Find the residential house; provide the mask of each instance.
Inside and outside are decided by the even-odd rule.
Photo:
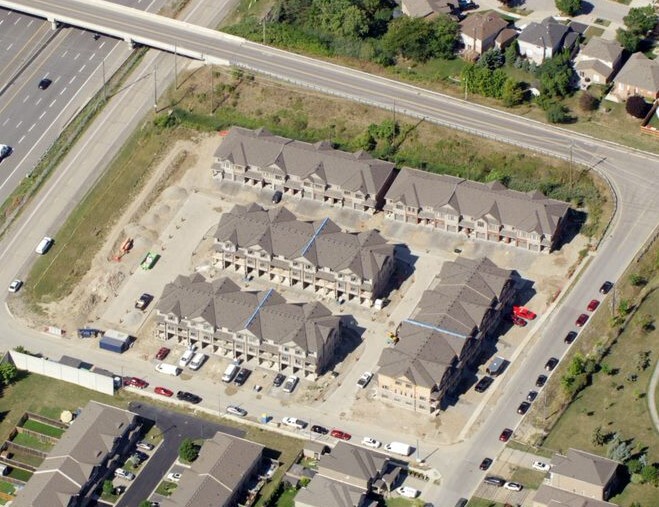
[[[464,45],[466,50],[474,52],[480,55],[489,49],[495,47],[495,41],[498,35],[508,26],[508,22],[503,19],[493,11],[486,13],[476,13],[468,16],[460,23],[460,36]]]
[[[385,219],[423,226],[441,231],[461,234],[469,238],[505,243],[534,252],[549,252],[555,248],[566,220],[569,208],[567,203],[547,198],[539,190],[526,193],[510,190],[497,181],[485,184],[447,175],[436,174],[409,168],[403,168],[385,196]]]
[[[550,486],[546,484],[541,484],[533,498],[532,507],[561,507],[565,506],[570,507],[618,507],[617,504],[591,498],[587,498],[577,494]]]
[[[328,141],[311,144],[274,135],[264,129],[250,130],[234,126],[222,141],[215,153],[212,174],[214,178],[231,181],[259,189],[281,190],[285,197],[308,199],[338,207],[372,213],[381,207],[384,195],[394,177],[394,164],[373,158],[364,151],[350,153],[334,149]]]
[[[577,449],[570,448],[565,456],[557,454],[552,458],[549,485],[555,488],[567,491],[586,497],[606,501],[611,497],[618,477],[619,462]]]
[[[552,17],[548,17],[540,22],[531,22],[523,29],[518,38],[519,49],[520,55],[524,56],[538,65],[541,65],[545,59],[551,58],[566,48],[572,50],[579,38],[579,34],[570,29],[570,27],[559,22]]]
[[[393,460],[388,456],[379,452],[350,444],[345,442],[339,442],[330,453],[322,455],[318,463],[317,473],[306,487],[301,489],[295,498],[295,507],[364,507],[370,498],[390,491],[394,488],[399,475],[402,470],[403,463]]]
[[[110,469],[114,466],[112,462],[115,457],[125,452],[139,438],[140,420],[136,414],[128,411],[96,402],[91,400],[85,407],[47,456],[12,503],[15,507],[65,507],[87,505],[95,494],[97,488],[108,475]]]
[[[223,214],[215,235],[214,263],[221,268],[238,271],[246,277],[257,276],[278,284],[303,288],[322,296],[358,302],[369,306],[384,293],[395,266],[394,245],[388,243],[377,231],[371,230],[355,233],[343,232],[340,227],[328,218],[315,221],[300,221],[293,213],[282,207],[267,210],[255,204],[247,206],[236,206],[228,213]]]
[[[458,0],[400,0],[400,4],[402,13],[409,17],[426,18],[431,19],[441,14],[451,16],[456,15],[460,10],[458,6]]]
[[[263,445],[223,433],[217,432],[212,439],[204,441],[196,460],[182,472],[182,476],[170,497],[162,497],[159,501],[161,507],[189,507],[196,506],[231,507],[245,504],[250,483],[256,481],[263,462]]]
[[[496,36],[494,47],[502,51],[504,50],[516,40],[518,36],[518,32],[513,28],[505,28]]]
[[[424,293],[409,319],[404,320],[396,330],[396,344],[384,349],[378,362],[377,383],[380,399],[410,410],[427,414],[438,413],[446,396],[455,393],[464,372],[478,363],[484,347],[484,341],[493,336],[503,314],[510,309],[515,293],[515,280],[511,271],[499,268],[489,259],[472,260],[460,257],[454,261],[444,263],[439,274]]]
[[[633,54],[624,65],[616,77],[615,82],[614,94],[624,100],[633,95],[640,95],[645,97],[650,100],[654,100],[659,97],[659,61],[650,59],[640,52]]]
[[[166,341],[171,339],[189,346],[194,345],[210,353],[232,358],[241,358],[258,366],[312,376],[323,373],[334,361],[344,322],[343,317],[333,315],[328,308],[318,302],[306,303],[287,303],[284,298],[273,289],[245,291],[227,277],[208,281],[198,272],[189,276],[180,276],[165,286],[156,308],[156,338]]]
[[[616,41],[604,39],[600,37],[592,37],[588,43],[581,49],[574,61],[574,67],[580,79],[581,87],[586,88],[591,84],[607,84],[619,69],[621,64],[623,53],[623,48]]]

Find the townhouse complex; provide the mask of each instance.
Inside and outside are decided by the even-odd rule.
[[[486,341],[496,329],[504,312],[509,310],[516,292],[516,282],[512,272],[498,267],[488,259],[473,260],[459,258],[454,261],[444,263],[440,272],[423,294],[411,316],[399,324],[396,334],[396,344],[384,349],[378,363],[377,383],[380,398],[384,401],[417,412],[429,414],[436,413],[441,407],[446,396],[453,393],[461,380],[463,372],[478,363]]]
[[[237,205],[230,212],[223,214],[215,235],[215,251],[213,257],[216,266],[242,273],[245,277],[256,276],[274,283],[306,289],[318,295],[339,299],[353,300],[369,306],[385,292],[390,277],[395,267],[394,245],[388,243],[378,232],[373,230],[356,233],[343,232],[330,218],[314,221],[302,221],[285,208],[264,209],[255,204],[246,207]]]
[[[239,286],[228,278],[220,278],[209,282],[200,274],[196,273],[189,276],[179,276],[165,287],[156,308],[156,336],[162,340],[172,340],[229,358],[239,358],[265,368],[281,371],[290,371],[312,377],[323,373],[332,364],[341,335],[344,317],[334,316],[327,307],[317,302],[305,303],[289,303],[273,289],[258,291],[241,290]]]

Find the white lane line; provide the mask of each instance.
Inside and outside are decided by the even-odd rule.
[[[21,120],[16,126],[17,129],[22,125],[23,121]]]
[[[73,83],[73,82],[76,78],[77,76],[74,75],[71,79],[70,78],[69,84]]]
[[[52,101],[48,107],[50,108],[51,107],[55,104],[56,100],[56,99]]]
[[[58,76],[54,81],[54,83],[56,83],[60,80],[61,76]]]
[[[46,111],[43,111],[39,117],[38,119],[41,120],[46,113]]]
[[[34,20],[35,19],[31,19],[27,25],[27,27],[29,27],[33,24]]]
[[[101,43],[99,47],[99,49],[103,47],[106,43],[105,41]]]
[[[7,123],[9,122],[10,118],[7,118],[3,123],[2,125],[3,127],[6,126]]]
[[[76,60],[80,57],[80,53],[77,53],[75,57],[74,56],[74,60]]]
[[[32,124],[30,128],[29,127],[28,132],[31,132],[36,125],[36,123]]]
[[[86,64],[84,64],[79,70],[78,72],[81,73],[79,72],[84,72],[82,71],[86,68]]]
[[[35,105],[39,105],[41,103],[42,99],[41,97],[40,97],[35,104]]]
[[[8,51],[10,50],[13,45],[13,43],[12,43],[5,49]]]
[[[24,103],[28,100],[30,96],[28,95],[24,98],[23,103]]]
[[[95,57],[96,53],[93,53],[90,57],[89,59],[90,61]]]
[[[25,135],[23,136],[19,139],[18,144],[19,144],[25,139]]]
[[[14,23],[14,25],[17,25],[21,19],[21,17],[19,17]]]
[[[66,91],[66,87],[64,87],[61,91],[59,95],[61,95]]]
[[[61,57],[63,58],[68,54],[68,50],[65,50],[64,53],[62,53]]]
[[[5,20],[0,20],[0,26],[4,21]]]

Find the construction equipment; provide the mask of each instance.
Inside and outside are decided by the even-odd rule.
[[[115,261],[121,261],[122,257],[130,251],[133,247],[134,242],[133,238],[129,237],[125,239],[125,240],[121,245],[119,253],[113,257],[114,262]]]

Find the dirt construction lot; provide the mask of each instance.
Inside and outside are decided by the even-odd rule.
[[[153,336],[154,310],[164,286],[178,276],[197,271],[211,278],[229,275],[213,268],[210,261],[214,232],[222,214],[235,204],[258,203],[269,208],[271,194],[243,188],[227,182],[220,183],[211,179],[212,156],[221,139],[215,134],[176,144],[154,173],[153,178],[116,225],[107,244],[101,247],[90,271],[71,296],[48,307],[46,317],[27,316],[15,302],[13,311],[35,325],[55,325],[67,330],[70,338],[76,340],[75,329],[88,325],[100,329],[117,328],[138,338],[128,354],[150,359],[162,344]],[[547,308],[553,296],[567,283],[567,270],[577,262],[579,252],[587,243],[579,235],[560,251],[550,255],[537,255],[501,245],[469,240],[462,236],[434,233],[399,224],[383,223],[381,214],[370,216],[304,201],[290,200],[285,196],[282,203],[303,219],[329,217],[348,230],[376,229],[393,242],[407,244],[415,271],[390,298],[391,303],[379,311],[351,304],[338,305],[334,300],[321,300],[334,312],[352,314],[361,332],[361,339],[349,345],[345,358],[335,367],[338,377],[327,375],[314,384],[305,382],[296,399],[307,404],[331,404],[339,416],[373,424],[395,415],[401,426],[420,437],[432,436],[448,443],[455,440],[472,413],[476,401],[471,390],[451,409],[422,423],[419,417],[404,410],[394,409],[378,401],[373,386],[346,397],[340,385],[353,384],[362,372],[375,370],[380,352],[386,345],[387,333],[408,316],[444,261],[457,258],[456,249],[469,258],[488,257],[501,267],[515,270],[524,278],[533,282],[527,305],[540,315]],[[525,339],[533,326],[511,330],[499,340],[498,352],[506,356]],[[226,363],[226,359],[212,357],[196,375],[218,378]],[[184,154],[190,168],[169,187],[162,189],[162,184]],[[290,302],[306,301],[317,296],[289,287],[276,287]],[[156,297],[145,313],[135,309],[134,302],[145,291]],[[140,263],[149,250],[161,256],[152,270],[142,270]],[[129,237],[134,239],[134,248],[119,261],[113,260],[124,240]],[[249,381],[267,386],[273,373],[258,370]],[[251,288],[269,287],[264,281],[252,280],[247,285]],[[177,358],[184,348],[166,344],[174,349],[171,358]],[[231,277],[244,286],[246,282],[232,272]],[[96,340],[87,340],[88,347],[98,347]],[[142,202],[154,202],[147,210],[143,210]]]

